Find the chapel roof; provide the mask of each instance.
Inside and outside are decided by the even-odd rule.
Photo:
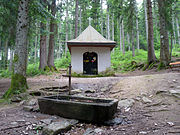
[[[97,31],[90,25],[78,36],[78,37],[74,39],[67,42],[68,47],[70,45],[91,45],[96,46],[96,45],[98,46],[103,45],[107,45],[112,48],[116,45],[116,42],[111,40],[109,40],[105,38]]]

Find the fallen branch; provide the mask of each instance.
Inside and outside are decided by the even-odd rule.
[[[160,109],[158,110],[151,110],[144,112],[144,114],[149,113],[156,112],[169,111],[171,110],[165,109]]]
[[[114,94],[124,91],[122,90],[117,90],[119,91],[113,91],[109,93]]]
[[[146,107],[149,107],[161,105],[162,101],[160,101],[160,102],[148,105],[144,106]]]

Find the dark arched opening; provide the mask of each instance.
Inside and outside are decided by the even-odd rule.
[[[85,52],[83,55],[83,74],[95,75],[98,74],[98,65],[97,67],[98,63],[98,58],[97,53],[93,52]]]

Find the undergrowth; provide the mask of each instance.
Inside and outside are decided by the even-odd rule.
[[[119,51],[119,48],[117,48],[113,51],[115,52],[111,54],[111,65],[112,65],[111,67],[117,72],[121,72],[132,71],[136,69],[136,68],[140,68],[140,69],[144,67],[144,66],[147,62],[147,51],[141,50],[141,48],[138,52],[136,49],[135,56],[136,57],[132,57],[132,52],[130,51],[125,52],[124,56],[123,53]],[[156,56],[157,57],[159,57],[157,53],[158,53],[157,51]]]
[[[132,51],[126,51],[124,56],[122,52],[120,52],[119,48],[115,48],[113,52],[111,54],[111,68],[116,72],[123,72],[132,71],[138,68],[143,70],[143,69],[147,64],[147,51],[139,49],[141,50],[137,51],[136,49],[135,56],[136,57],[132,57]],[[49,75],[53,73],[50,71],[39,70],[39,62],[37,63],[28,64],[27,71],[27,76],[29,77],[41,75]],[[57,69],[61,69],[62,68],[67,69],[71,61],[71,58],[70,53],[67,53],[67,54],[66,58],[64,55],[62,58],[58,59],[55,60],[55,66]],[[11,76],[11,72],[8,70],[0,70],[0,78],[10,78]],[[173,49],[172,53],[172,57],[180,57],[180,48],[175,48],[177,49]],[[159,49],[158,51],[157,49],[155,52],[157,59],[159,59],[160,53]],[[109,76],[107,75],[99,74],[98,76]],[[150,65],[149,69],[153,68],[153,65]],[[81,76],[82,78],[82,75],[78,74],[74,76]]]
[[[63,58],[57,59],[55,61],[55,67],[58,68],[67,68],[71,62],[71,60],[70,53],[67,53],[67,56],[61,57]]]

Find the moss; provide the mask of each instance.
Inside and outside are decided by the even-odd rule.
[[[57,71],[56,67],[54,66],[46,66],[44,69],[45,71],[50,72],[50,71],[53,72]]]
[[[56,67],[54,66],[52,66],[48,67],[50,66],[45,66],[44,71],[51,72],[49,71],[53,72],[57,71]]]
[[[51,66],[51,70],[52,72],[56,72],[57,70],[55,66]]]
[[[24,75],[18,74],[13,74],[11,80],[11,86],[8,90],[3,96],[4,98],[8,98],[15,94],[19,94],[25,92],[28,87],[27,84],[26,77],[22,76]]]
[[[50,69],[53,73],[55,71],[55,67],[51,66]]]
[[[50,68],[47,66],[45,66],[44,70],[48,72],[50,71]]]
[[[114,70],[110,69],[112,68],[108,68],[104,71],[99,73],[100,74],[95,75],[91,75],[79,74],[75,72],[74,71],[71,75],[73,76],[71,77],[77,77],[88,78],[101,77],[114,76],[115,76],[115,74]]]
[[[149,70],[153,68],[155,64],[153,61],[151,64],[150,63],[148,68]]]
[[[161,70],[166,68],[166,66],[163,62],[159,62],[161,63],[158,65],[158,70]]]
[[[16,63],[17,62],[19,58],[17,54],[14,55],[13,63]]]

